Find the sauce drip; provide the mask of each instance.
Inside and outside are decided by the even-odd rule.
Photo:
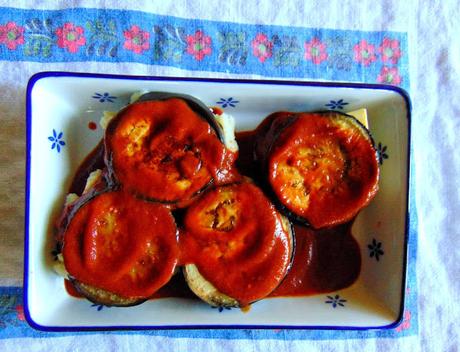
[[[97,124],[95,122],[91,121],[88,123],[88,128],[91,130],[96,130],[97,128]]]

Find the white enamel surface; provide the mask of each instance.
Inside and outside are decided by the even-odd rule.
[[[28,286],[27,295],[31,319],[37,324],[46,327],[181,326],[212,325],[259,325],[364,327],[381,327],[395,322],[400,312],[403,271],[408,164],[407,159],[408,131],[407,108],[405,101],[397,92],[380,89],[300,86],[230,83],[166,81],[73,77],[47,77],[36,81],[31,94],[31,144],[30,201],[28,235],[29,241],[27,282]],[[130,95],[137,90],[169,91],[190,94],[210,105],[219,106],[215,103],[222,98],[232,97],[239,102],[235,108],[229,107],[224,110],[235,117],[237,130],[253,129],[268,113],[281,110],[298,111],[324,110],[329,101],[342,99],[349,104],[343,107],[345,112],[367,107],[371,132],[376,142],[386,145],[389,158],[385,160],[381,172],[380,190],[370,205],[360,213],[353,227],[353,233],[361,248],[362,262],[361,274],[354,285],[338,292],[298,298],[272,298],[255,303],[247,313],[233,308],[221,313],[198,301],[183,299],[163,299],[149,301],[137,307],[125,308],[103,308],[100,312],[86,300],[72,298],[65,291],[62,279],[52,271],[52,224],[62,205],[73,174],[81,162],[102,137],[101,127],[94,131],[88,129],[88,121],[98,122],[104,110],[116,110],[128,102]],[[58,134],[62,131],[66,146],[58,153],[50,148],[52,144],[48,139],[54,128]],[[374,238],[383,244],[384,253],[378,262],[369,256],[368,246]],[[347,300],[344,307],[334,308],[325,302],[328,295],[337,295]],[[96,93],[108,92],[117,98],[114,103],[101,103],[91,97]]]

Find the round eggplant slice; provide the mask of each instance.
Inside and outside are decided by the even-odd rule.
[[[222,142],[222,137],[210,110],[196,100],[192,100],[187,96],[153,92],[142,96],[139,100],[123,109],[110,121],[105,134],[105,161],[114,180],[122,185],[124,189],[143,199],[169,204],[176,207],[186,206],[192,198],[209,187],[227,165],[229,157],[235,158]]]
[[[377,153],[368,130],[352,116],[335,112],[325,112],[321,113],[300,113],[295,115],[295,119],[279,132],[269,149],[266,159],[268,171],[268,183],[287,214],[316,228],[330,227],[350,220],[373,199],[378,189],[379,170]]]
[[[244,182],[216,188],[207,192],[187,210],[184,219],[184,232],[181,238],[182,246],[188,250],[183,252],[184,276],[191,290],[204,301],[214,306],[233,307],[242,307],[268,296],[281,282],[289,270],[293,255],[294,239],[290,222],[279,214],[260,189],[252,183]]]
[[[65,267],[77,290],[94,302],[109,305],[128,305],[137,304],[151,296],[169,281],[174,273],[179,257],[177,230],[174,219],[169,209],[160,205],[140,200],[123,191],[111,191],[94,196],[75,210],[64,232],[62,253]]]

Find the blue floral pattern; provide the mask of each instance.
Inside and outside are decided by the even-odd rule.
[[[53,23],[51,19],[43,19],[33,18],[26,21],[25,25],[26,33],[29,39],[26,43],[24,50],[25,56],[41,56],[45,58],[52,56],[52,48],[55,40],[55,36],[53,27]]]
[[[54,149],[56,149],[59,154],[60,152],[62,147],[63,147],[67,144],[62,140],[63,134],[63,132],[59,132],[58,134],[54,128],[53,131],[52,136],[49,136],[48,139],[51,143],[52,141],[51,147],[52,151]]]
[[[378,82],[409,87],[408,72],[407,37],[405,33],[382,31],[349,31],[296,27],[273,27],[269,25],[229,24],[224,22],[176,18],[137,11],[126,11],[122,17],[117,10],[80,8],[57,10],[32,10],[5,8],[0,17],[0,31],[10,35],[0,37],[0,60],[42,60],[46,62],[63,62],[92,60],[110,62],[133,62],[150,65],[167,65],[189,70],[202,70],[240,74],[252,74],[275,77],[287,77],[344,81]],[[372,66],[363,56],[370,52],[372,56]]]
[[[338,99],[340,100],[330,100],[330,102],[325,104],[326,107],[332,110],[343,110],[345,106],[349,104],[349,103],[344,101],[343,99]]]
[[[222,108],[225,108],[229,106],[232,107],[236,107],[236,103],[237,105],[239,102],[238,100],[234,100],[234,99],[235,98],[231,97],[226,99],[224,98],[220,98],[220,100],[216,102],[218,104],[222,106]]]
[[[92,307],[94,307],[98,310],[96,311],[100,311],[103,310],[104,306],[106,308],[112,308],[109,306],[105,306],[107,305],[93,303],[91,306]]]
[[[97,93],[97,92],[91,97],[95,99],[102,103],[107,102],[113,103],[117,98],[116,96],[113,96],[108,93],[109,92],[101,93]]]
[[[248,55],[247,36],[245,32],[230,32],[219,32],[218,35],[219,42],[221,43],[221,49],[218,58],[220,62],[225,63],[229,65],[235,65],[244,66],[246,63]]]
[[[381,165],[382,165],[384,161],[384,160],[389,158],[389,156],[387,152],[387,146],[382,144],[380,141],[377,146],[377,152],[380,166]]]
[[[325,301],[326,304],[331,304],[333,308],[336,308],[338,306],[345,307],[344,303],[348,301],[347,300],[342,298],[337,294],[334,296],[327,296],[328,300]]]
[[[220,307],[211,306],[212,307],[210,308],[217,309],[219,313],[223,312],[225,310],[231,310],[231,307],[226,307],[218,306]]]
[[[384,252],[382,246],[382,242],[378,242],[375,238],[372,241],[372,243],[368,245],[369,253],[369,257],[371,258],[375,257],[375,258],[378,262],[380,257],[384,255]]]
[[[118,49],[120,44],[120,41],[117,35],[117,25],[115,20],[111,18],[103,19],[105,18],[99,18],[93,21],[87,21],[85,26],[89,34],[89,39],[86,48],[86,53],[89,57],[94,55],[99,56],[116,57],[118,53]]]

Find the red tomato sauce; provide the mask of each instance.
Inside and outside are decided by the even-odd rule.
[[[191,198],[208,186],[215,180],[221,182],[227,180],[230,176],[228,171],[235,158],[219,139],[216,133],[209,123],[195,113],[183,100],[174,98],[161,101],[147,101],[131,104],[119,113],[109,125],[105,136],[106,164],[110,165],[116,179],[129,191],[148,199],[172,203],[177,203]]]
[[[136,199],[127,193],[120,191],[101,193],[89,200],[76,211],[66,230],[64,239],[63,252],[65,266],[70,275],[81,282],[127,297],[148,297],[169,281],[175,269],[178,259],[177,231],[174,219],[168,209],[162,206]]]
[[[296,243],[294,260],[291,269],[281,284],[270,296],[274,297],[281,296],[303,296],[326,292],[336,291],[349,286],[356,280],[359,275],[361,266],[361,259],[359,246],[351,234],[351,223],[324,230],[315,230],[299,225],[294,227]]]
[[[277,287],[284,277],[289,267],[293,245],[287,229],[283,228],[281,217],[260,189],[252,183],[246,182],[218,188],[208,192],[190,207],[185,214],[184,223],[184,233],[181,237],[182,261],[186,264],[191,263],[197,266],[201,274],[221,292],[235,299],[243,306],[265,297]]]
[[[266,296],[302,296],[342,289],[352,284],[359,275],[361,260],[359,248],[351,233],[351,222],[324,230],[315,230],[299,225],[295,226],[296,245],[291,268],[287,276],[282,279],[290,264],[286,234],[280,227],[279,216],[262,192],[256,186],[243,182],[240,202],[243,209],[241,223],[231,231],[205,231],[200,225],[200,210],[212,198],[213,190],[207,192],[187,209],[174,210],[173,214],[181,229],[179,249],[175,247],[172,237],[160,246],[159,254],[161,259],[160,269],[152,269],[151,277],[133,281],[127,277],[129,271],[140,259],[146,242],[159,239],[147,229],[156,228],[155,233],[174,231],[170,216],[154,214],[164,208],[126,195],[114,196],[116,206],[124,205],[135,209],[134,214],[127,217],[121,222],[137,233],[138,239],[118,237],[120,247],[110,250],[97,234],[97,213],[105,211],[106,202],[90,202],[76,213],[74,224],[69,227],[70,236],[65,240],[64,255],[67,270],[80,281],[123,295],[147,295],[151,298],[180,297],[194,298],[181,273],[176,274],[170,279],[175,264],[182,265],[188,263],[195,263],[204,277],[208,278],[222,292],[239,300],[243,305]],[[185,136],[185,128],[191,128],[200,136],[201,131],[205,131],[201,146],[208,151],[206,155],[207,171],[216,186],[240,180],[242,175],[251,177],[261,187],[265,194],[270,194],[269,187],[256,160],[266,158],[272,147],[270,140],[275,139],[283,128],[292,124],[294,120],[291,113],[283,112],[274,114],[266,118],[256,130],[237,133],[238,155],[225,149],[209,127],[195,126],[196,118],[188,115],[180,119],[181,124],[190,121],[185,127],[180,127],[179,117],[185,111],[180,108],[173,119],[174,123],[158,133],[166,139],[172,128]],[[69,191],[81,195],[89,174],[96,169],[105,167],[104,159],[105,147],[102,141],[85,160],[77,171]],[[128,183],[135,181],[143,187],[154,181],[147,181],[148,173],[141,167],[138,172],[127,175]],[[243,247],[229,250],[228,244],[233,238],[248,244]],[[70,295],[79,296],[70,283],[65,281]],[[169,188],[162,183],[161,193],[167,195]],[[251,238],[245,237],[250,230],[255,234]],[[135,113],[143,113],[145,107],[141,107]]]
[[[316,228],[320,228],[343,223],[354,217],[361,208],[368,204],[378,190],[379,167],[375,151],[369,136],[364,136],[361,129],[354,124],[350,118],[335,113],[327,114],[300,113],[295,115],[295,120],[281,132],[271,148],[268,158],[268,175],[270,183],[279,200],[294,213],[304,218]],[[299,201],[299,196],[304,201]]]

